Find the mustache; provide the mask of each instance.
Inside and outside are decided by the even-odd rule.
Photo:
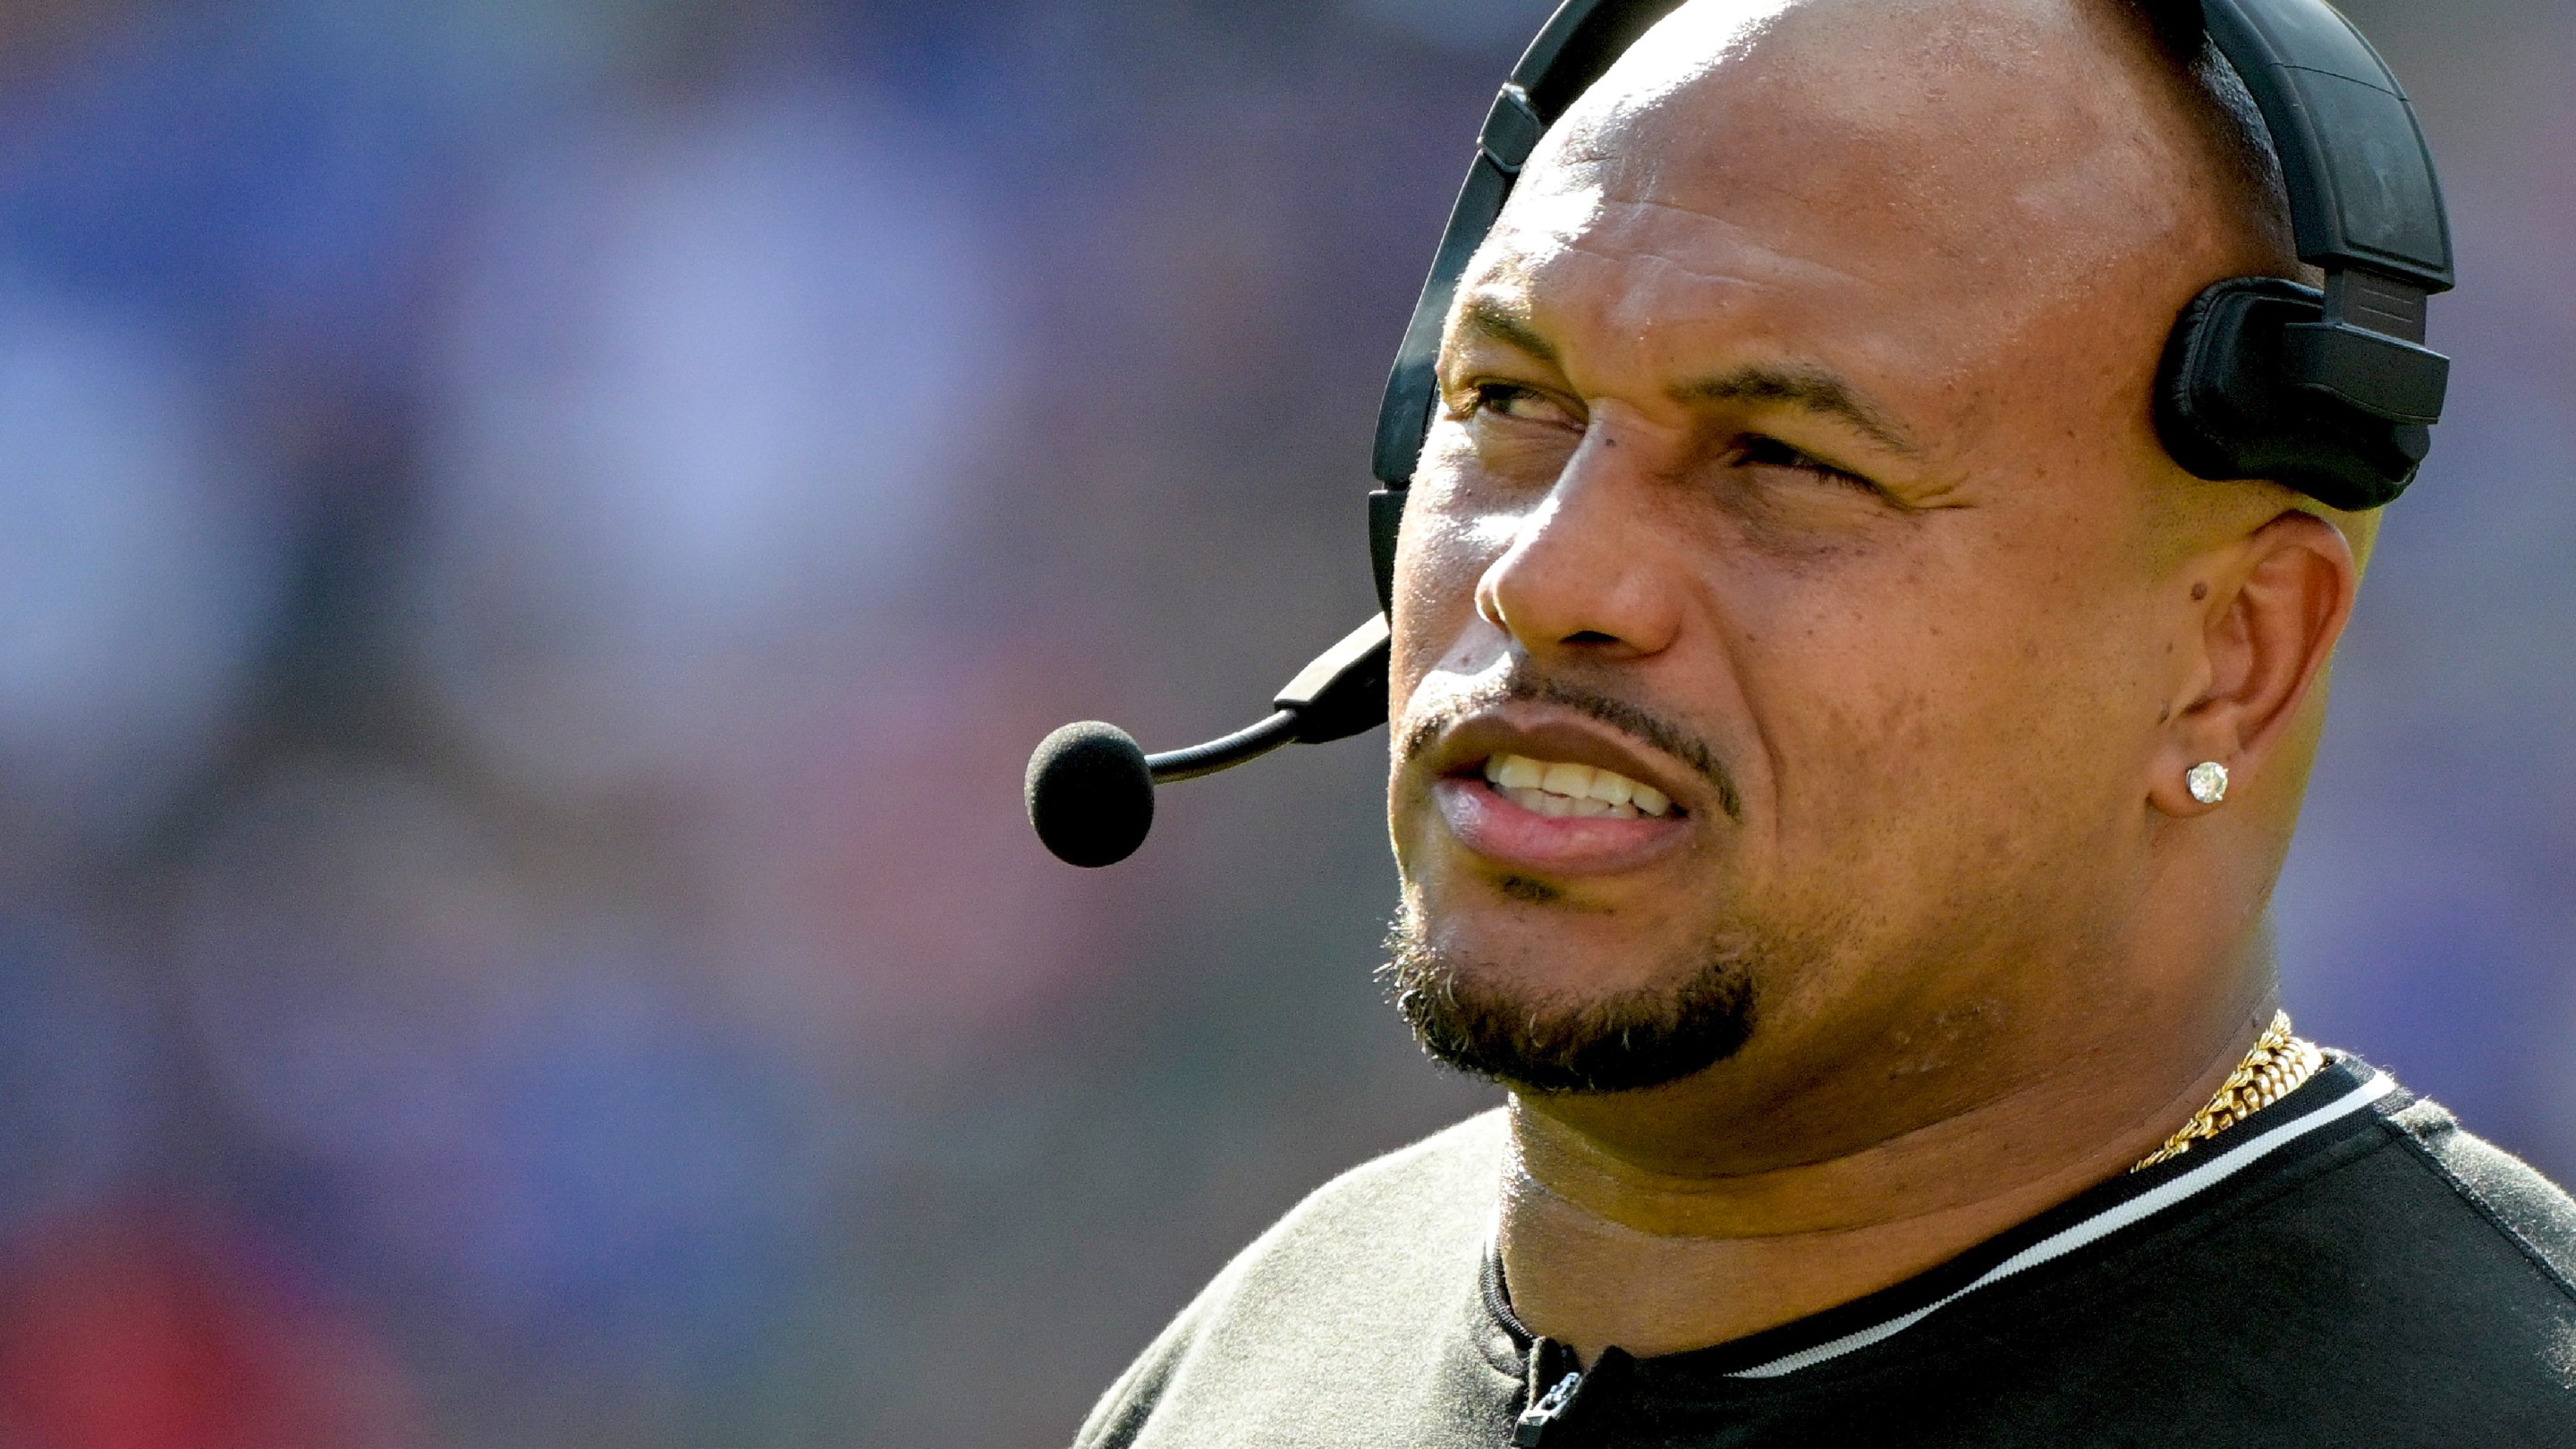
[[[1432,747],[1440,736],[1470,716],[1516,702],[1543,703],[1563,708],[1611,727],[1684,764],[1711,787],[1722,810],[1731,818],[1742,819],[1741,795],[1729,771],[1706,741],[1686,727],[1610,694],[1572,681],[1536,676],[1521,668],[1441,699],[1406,722],[1398,741],[1399,759],[1407,764]]]

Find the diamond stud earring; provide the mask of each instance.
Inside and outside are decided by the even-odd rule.
[[[2204,805],[2217,805],[2225,799],[2230,784],[2229,772],[2223,764],[2215,761],[2206,761],[2192,767],[2187,774],[2187,786],[2193,799]]]

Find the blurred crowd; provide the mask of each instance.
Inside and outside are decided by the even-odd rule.
[[[1361,509],[1375,395],[1488,97],[1546,0],[24,0],[0,7],[0,1445],[12,1449],[301,1449],[1049,1445],[1214,1266],[1317,1180],[1490,1100],[1419,1061],[1369,977],[1392,892],[1371,742],[1310,751],[1168,797],[1158,836],[1129,867],[1085,875],[1047,859],[1018,814],[1025,750],[1062,719],[1108,716],[1162,747],[1248,723],[1277,684],[1371,609]],[[2424,481],[2392,515],[2335,683],[2339,703],[2279,913],[2290,1006],[2306,1033],[2368,1054],[2565,1179],[2576,1166],[2576,272],[2576,6],[2560,0],[2355,1],[2351,8],[2415,89],[2449,180],[2465,285],[2435,308],[2456,399]]]

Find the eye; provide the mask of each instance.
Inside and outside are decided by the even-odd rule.
[[[1465,415],[1483,414],[1522,421],[1563,424],[1572,422],[1564,408],[1541,392],[1520,384],[1490,381],[1475,384],[1470,389]]]
[[[1738,440],[1729,461],[1732,466],[1782,468],[1813,474],[1820,478],[1873,492],[1878,490],[1869,481],[1848,471],[1823,462],[1781,441],[1763,435],[1749,434]]]

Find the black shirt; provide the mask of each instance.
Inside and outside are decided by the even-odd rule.
[[[2280,1103],[2170,1162],[2113,1180],[1912,1280],[1801,1321],[1709,1349],[1639,1360],[1611,1350],[1583,1375],[1559,1346],[1530,1338],[1503,1301],[1490,1248],[1506,1138],[1501,1113],[1488,1114],[1352,1173],[1314,1194],[1229,1266],[1107,1394],[1079,1435],[1079,1449],[1447,1449],[1730,1446],[2033,1446],[2576,1446],[2576,1202],[2363,1062],[2343,1057]]]

